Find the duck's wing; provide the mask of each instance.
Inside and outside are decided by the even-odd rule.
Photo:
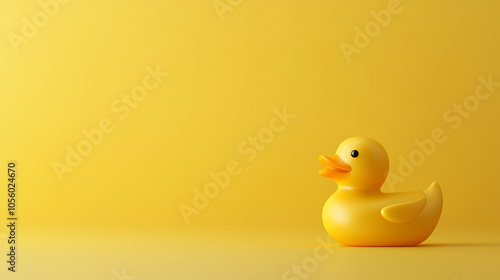
[[[381,213],[382,217],[388,221],[394,223],[403,223],[408,222],[417,217],[420,213],[424,207],[426,203],[426,196],[422,193],[417,197],[419,198],[414,198],[410,201],[391,205],[382,208]]]

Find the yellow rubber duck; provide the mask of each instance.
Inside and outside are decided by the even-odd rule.
[[[442,195],[440,187],[437,182],[433,182],[426,190],[417,192],[393,193],[384,193],[379,190],[388,175],[389,167],[389,161],[387,153],[381,144],[374,140],[366,137],[353,137],[343,141],[338,148],[335,156],[320,156],[319,160],[325,169],[319,170],[320,175],[335,180],[338,185],[338,189],[326,202],[323,209],[323,223],[328,233],[338,242],[351,246],[412,246],[417,245],[424,241],[430,236],[437,224],[442,210]]]

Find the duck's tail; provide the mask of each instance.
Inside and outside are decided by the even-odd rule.
[[[432,182],[430,186],[426,189],[424,191],[425,194],[428,201],[431,197],[433,197],[439,198],[440,201],[442,201],[442,194],[440,186],[436,181]]]
[[[426,199],[426,205],[424,209],[424,211],[429,211],[429,210],[435,214],[437,214],[438,219],[439,219],[442,209],[443,198],[442,197],[442,192],[440,186],[437,182],[433,181],[431,184],[428,188],[423,191],[425,195]],[[438,213],[435,212],[440,212]]]

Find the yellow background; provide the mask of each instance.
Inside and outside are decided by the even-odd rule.
[[[320,265],[310,279],[338,278],[347,279],[394,277],[409,279],[496,279],[500,274],[492,265],[499,261],[500,207],[500,179],[497,174],[500,151],[500,86],[455,129],[442,115],[474,94],[479,75],[500,83],[500,3],[495,1],[400,1],[401,10],[348,62],[339,45],[344,42],[354,46],[355,30],[374,20],[370,12],[385,9],[391,1],[228,1],[236,5],[219,16],[211,0],[203,1],[73,1],[59,5],[59,11],[15,52],[8,34],[22,34],[23,16],[29,20],[42,9],[38,1],[1,1],[0,8],[0,156],[5,165],[11,160],[18,161],[19,273],[6,273],[6,264],[0,266],[2,279],[76,279],[111,279],[111,270],[124,267],[139,279],[189,279],[196,274],[231,279],[281,279],[283,271],[310,254],[318,236],[326,236],[321,220],[322,205],[336,189],[335,183],[317,175],[319,154],[332,155],[341,141],[352,136],[370,136],[383,144],[390,156],[392,173],[397,175],[400,162],[419,148],[414,141],[430,138],[434,129],[443,128],[447,137],[404,182],[382,188],[387,191],[423,190],[435,179],[443,187],[444,209],[436,231],[427,243],[440,246],[393,249],[338,248],[338,254]],[[242,171],[187,224],[179,211],[179,204],[192,205],[194,187],[199,190],[212,181],[209,173],[224,170],[229,161],[237,161]],[[108,117],[116,127],[60,182],[51,164],[55,161],[65,164],[66,146],[75,148],[85,137],[81,131],[94,129]],[[157,67],[170,74],[123,120],[111,108],[112,103],[142,83],[149,67]],[[296,116],[250,161],[237,148],[267,127],[277,111],[284,110]],[[426,275],[409,271],[412,262],[420,264]],[[6,203],[0,203],[0,218],[6,222]],[[4,257],[6,230],[2,225],[0,235]],[[400,263],[391,275],[391,261]],[[0,199],[5,202],[7,192],[4,187]],[[473,260],[473,266],[459,265]],[[427,261],[431,256],[442,262]]]

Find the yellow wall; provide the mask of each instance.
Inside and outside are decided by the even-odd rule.
[[[441,184],[444,194],[444,209],[438,230],[500,230],[500,221],[490,217],[500,211],[498,165],[500,154],[500,71],[499,2],[495,1],[336,1],[229,1],[221,0],[216,10],[212,1],[73,1],[44,8],[53,15],[48,15],[37,1],[3,1],[0,5],[0,129],[0,156],[5,166],[11,158],[18,162],[19,215],[25,232],[53,229],[60,231],[149,230],[169,231],[174,230],[261,228],[322,228],[321,211],[323,204],[336,187],[334,182],[317,175],[319,154],[333,154],[341,141],[351,136],[369,136],[381,142],[390,154],[392,174],[403,177],[404,181],[382,187],[387,191],[421,190],[435,180]],[[203,192],[207,184],[212,192],[207,206],[190,216],[188,226],[178,207],[192,206],[196,190]],[[444,133],[423,158],[415,141],[427,139],[440,132]],[[215,188],[210,173],[228,174],[229,182],[225,188]],[[71,168],[67,161],[68,147],[89,153],[79,161],[70,157]],[[398,168],[405,159],[417,164],[412,172],[401,172]],[[144,100],[127,104],[124,98],[133,94]],[[88,145],[83,130],[94,135],[94,144]],[[463,118],[454,106],[465,103]],[[493,80],[488,89],[480,79]],[[252,136],[262,139],[252,145]],[[7,192],[1,191],[0,197],[3,202]],[[383,24],[374,22],[378,16]]]

